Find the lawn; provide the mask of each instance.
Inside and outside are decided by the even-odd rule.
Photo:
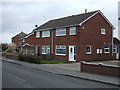
[[[65,64],[69,62],[61,61],[57,61],[45,60],[40,60],[40,64]]]

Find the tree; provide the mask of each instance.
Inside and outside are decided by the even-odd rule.
[[[8,48],[7,48],[6,52],[14,52],[15,51],[17,46],[14,44],[8,44]]]
[[[2,48],[2,52],[3,51],[7,50],[8,46],[8,44],[6,43],[1,43],[0,47]]]

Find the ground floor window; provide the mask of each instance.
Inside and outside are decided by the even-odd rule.
[[[113,53],[117,53],[117,47],[113,47]]]
[[[66,55],[66,46],[64,45],[57,45],[56,48],[56,55]]]
[[[108,46],[104,48],[104,53],[110,53],[110,48]]]
[[[49,45],[45,45],[43,46],[42,47],[42,54],[49,54],[50,52],[50,46]]]
[[[86,54],[91,54],[92,52],[91,47],[92,46],[88,45],[86,47]]]

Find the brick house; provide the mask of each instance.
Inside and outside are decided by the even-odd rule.
[[[21,51],[22,52],[28,54],[34,54],[34,43],[35,37],[33,32],[32,32],[28,34],[23,38],[22,37],[21,42],[24,44],[22,44],[20,49]]]
[[[16,44],[19,49],[20,47],[20,46],[22,43],[22,38],[26,36],[27,34],[23,32],[20,32],[20,33],[12,37],[12,43]]]
[[[113,44],[113,31],[115,28],[103,14],[99,9],[98,11],[88,12],[82,14],[69,16],[67,17],[51,20],[38,27],[33,30],[31,35],[30,35],[28,40],[27,37],[25,43],[28,43],[29,45],[33,45],[35,55],[45,54],[49,54],[47,53],[53,54],[53,55],[56,60],[75,61],[80,61],[103,60],[108,60],[113,59],[112,42]]]

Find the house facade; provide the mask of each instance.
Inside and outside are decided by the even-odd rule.
[[[24,43],[28,46],[31,45],[33,45],[34,53],[35,54],[39,56],[41,54],[53,54],[55,60],[74,61],[82,61],[101,60],[108,60],[113,59],[113,50],[112,52],[113,46],[113,33],[114,27],[109,21],[103,14],[102,12],[98,10],[99,11],[95,11],[81,14],[77,15],[70,16],[58,19],[52,20],[51,20],[40,26],[36,28],[32,31],[32,34],[27,37]]]

